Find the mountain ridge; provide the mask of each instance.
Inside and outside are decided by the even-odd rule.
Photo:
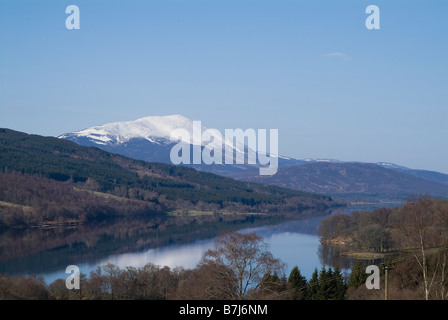
[[[280,168],[276,175],[265,177],[252,175],[232,174],[231,176],[240,180],[264,183],[290,188],[334,195],[353,194],[375,194],[383,197],[394,198],[403,198],[416,194],[428,194],[439,197],[448,198],[448,185],[411,175],[399,170],[391,170],[374,163],[347,162],[341,163],[325,163],[320,162],[299,165]]]
[[[170,131],[178,128],[185,129],[191,134],[193,121],[180,115],[171,115],[169,116],[151,116],[138,119],[134,121],[118,122],[89,128],[72,133],[60,134],[59,138],[69,140],[85,146],[95,146],[112,153],[120,154],[135,159],[153,162],[171,163],[170,154],[171,149],[176,143],[169,139]],[[217,165],[191,164],[187,166],[203,171],[211,172],[225,176],[255,181],[257,179],[259,165],[235,164]],[[425,186],[427,180],[448,185],[448,174],[428,170],[412,169],[389,162],[378,162],[375,164],[391,171],[404,173],[410,176],[423,179],[421,183]],[[278,155],[278,167],[281,168],[299,165],[305,165],[313,163],[357,163],[365,164],[369,162],[342,161],[335,159],[294,158]],[[115,138],[120,136],[120,132],[115,131],[107,133],[104,128],[112,127],[116,129],[122,127],[131,132],[123,133],[123,139]],[[246,146],[238,146],[234,152],[248,151]],[[138,130],[141,125],[151,127],[147,130]],[[264,179],[264,181],[273,181],[274,179]],[[206,130],[206,126],[202,126],[202,131]],[[148,136],[148,131],[154,134]],[[304,190],[310,190],[306,185]],[[137,125],[137,130],[132,126]],[[192,143],[200,144],[198,141]],[[157,132],[157,127],[161,129]],[[226,147],[230,147],[228,142]]]

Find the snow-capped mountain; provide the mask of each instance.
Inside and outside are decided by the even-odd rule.
[[[134,121],[118,122],[97,126],[74,132],[60,135],[59,138],[70,140],[84,146],[94,146],[107,151],[123,155],[131,158],[153,162],[172,163],[170,153],[173,147],[179,141],[171,141],[170,136],[173,131],[179,129],[185,130],[188,134],[190,139],[181,136],[183,143],[191,145],[189,147],[200,145],[202,149],[210,143],[195,136],[194,132],[200,130],[201,135],[207,130],[211,130],[214,136],[221,135],[224,147],[223,154],[230,149],[235,156],[242,153],[246,161],[249,154],[256,152],[241,144],[233,145],[233,141],[228,141],[222,133],[215,129],[208,129],[197,122],[191,120],[180,115],[171,115],[167,116],[153,116],[141,118]],[[219,164],[201,164],[192,166],[198,169],[236,178],[243,180],[251,180],[259,175],[259,165]],[[374,165],[394,171],[399,171],[408,175],[448,185],[448,175],[432,171],[412,169],[388,162],[379,162]],[[318,159],[306,158],[296,159],[282,156],[278,156],[278,167],[282,168],[294,166],[306,166],[313,164],[319,164],[323,166],[327,164],[338,164],[350,166],[357,162],[348,162],[332,159]]]
[[[157,161],[171,163],[169,156],[169,152],[175,143],[170,138],[171,134],[174,130],[181,129],[186,130],[190,137],[189,141],[182,136],[184,144],[199,145],[203,147],[210,144],[194,135],[194,121],[180,115],[170,115],[168,116],[150,116],[138,119],[134,121],[116,122],[92,127],[82,130],[70,133],[62,134],[58,138],[69,140],[85,146],[95,146],[111,152],[117,153],[137,159],[149,161]],[[211,129],[201,125],[201,135],[207,130],[211,130],[213,135],[221,137],[224,145],[223,154],[229,149],[235,153],[235,157],[239,154],[243,154],[247,158],[248,154],[256,154],[255,151],[236,141],[236,145],[223,135],[219,130]],[[295,165],[318,162],[340,162],[339,160],[329,159],[313,159],[309,158],[301,159],[296,159],[289,157],[278,155],[279,166]],[[203,168],[202,169],[208,170],[211,168]],[[211,171],[217,168],[212,167]]]
[[[201,140],[201,137],[206,130],[215,137],[219,136],[222,140],[220,147],[225,146],[222,150],[223,156],[229,149],[236,158],[240,154],[246,159],[249,154],[256,154],[255,151],[242,144],[237,141],[235,143],[227,138],[218,129],[209,129],[201,124],[200,121],[194,121],[180,115],[170,115],[168,116],[151,116],[138,119],[134,121],[116,122],[92,127],[82,130],[70,133],[62,134],[58,138],[69,140],[85,146],[95,146],[110,152],[121,154],[136,159],[155,162],[160,162],[171,163],[170,152],[174,145],[180,141],[171,140],[171,134],[176,130],[181,129],[187,132],[188,136],[178,136],[183,143],[193,146],[210,147],[217,146],[218,141]],[[209,171],[215,171],[217,166],[222,170],[223,165],[208,165],[200,168]],[[239,166],[226,165],[227,169],[233,169]],[[288,161],[288,157],[282,157],[282,161]],[[197,134],[200,129],[201,134]]]
[[[68,139],[84,138],[89,140],[93,143],[101,145],[119,145],[128,142],[133,139],[143,139],[155,144],[170,144],[174,142],[170,140],[171,132],[177,129],[184,129],[188,131],[193,138],[193,121],[180,115],[171,115],[169,116],[151,116],[138,119],[134,121],[116,122],[89,128],[71,133],[61,135],[59,138]],[[201,141],[193,141],[193,145],[201,144]],[[202,126],[201,131],[204,132],[207,128]],[[192,141],[185,141],[184,142],[189,143]]]

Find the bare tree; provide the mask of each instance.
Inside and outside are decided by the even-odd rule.
[[[351,219],[349,215],[343,214],[337,213],[339,214],[332,215],[322,220],[320,225],[318,229],[318,234],[325,240],[330,240],[334,239],[339,236],[346,236],[349,234],[349,230],[351,225]]]
[[[265,279],[264,275],[276,272],[279,273],[284,273],[284,266],[279,260],[274,258],[268,250],[268,245],[264,242],[263,238],[254,233],[249,233],[245,234],[236,232],[228,232],[220,234],[215,240],[214,250],[208,250],[202,257],[201,264],[214,266],[218,272],[214,276],[225,283],[233,282],[235,284],[232,298],[239,299],[248,298],[259,289]],[[227,285],[226,290],[233,287]]]
[[[198,267],[185,273],[183,278],[179,283],[175,297],[177,299],[198,300],[228,300],[235,299],[235,293],[238,291],[236,286],[237,282],[232,271],[227,266],[218,264],[213,262],[208,262],[206,263],[200,263]]]
[[[438,286],[441,300],[448,299],[448,292],[446,292],[448,285],[448,209],[442,207],[438,209],[436,216],[436,223],[438,227],[438,232],[440,235],[442,246],[437,257],[437,265],[440,270],[440,275],[438,279]]]
[[[429,298],[432,282],[430,280],[428,266],[428,254],[427,249],[431,248],[431,243],[434,239],[431,235],[434,222],[434,216],[432,201],[426,198],[412,198],[405,208],[404,220],[402,226],[402,228],[410,246],[415,246],[419,249],[413,253],[422,274],[424,287],[425,299],[428,300]]]

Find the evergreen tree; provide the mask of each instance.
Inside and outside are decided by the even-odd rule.
[[[360,286],[364,284],[367,279],[368,276],[365,271],[365,267],[361,262],[360,260],[357,260],[355,264],[352,269],[349,280],[348,285],[348,287],[358,288]]]
[[[265,294],[269,296],[273,293],[280,293],[286,290],[286,286],[287,282],[285,276],[282,277],[278,276],[277,272],[271,273],[269,271],[264,274],[264,275],[260,283],[259,291],[261,292],[261,295]]]
[[[322,268],[319,274],[319,286],[317,292],[317,299],[320,300],[328,300],[333,290],[334,283],[332,282],[332,278],[333,272],[331,268],[327,271],[325,266],[322,266]]]
[[[308,286],[306,292],[306,299],[309,300],[318,300],[318,296],[317,296],[319,288],[319,274],[317,269],[316,267],[308,283]]]
[[[271,273],[269,271],[265,273],[261,282],[263,287],[263,289],[269,289],[274,290],[276,286],[280,283],[280,279],[277,273],[278,272]]]
[[[293,294],[292,297],[293,300],[304,300],[306,297],[307,282],[306,278],[302,275],[298,267],[296,265],[291,271],[288,281],[292,286],[295,289]]]
[[[323,265],[319,273],[315,270],[310,280],[308,285],[309,289],[307,298],[313,300],[340,300],[344,299],[347,287],[340,270],[338,267],[334,270],[329,266],[328,271]]]
[[[334,289],[334,291],[331,296],[330,299],[335,300],[343,300],[345,296],[345,294],[347,290],[347,286],[344,280],[340,270],[339,267],[336,267],[333,273]]]

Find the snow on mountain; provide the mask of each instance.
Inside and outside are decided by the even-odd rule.
[[[412,169],[402,166],[393,163],[387,162],[377,162],[376,164],[383,167],[390,169],[395,169],[407,171]]]
[[[323,162],[334,163],[342,163],[343,161],[335,159],[323,159],[305,158],[297,158],[294,160],[302,161],[300,162],[307,163]]]
[[[170,135],[173,130],[181,128],[189,130],[191,134],[193,125],[192,121],[179,115],[171,115],[169,116],[154,116],[141,118],[134,121],[116,122],[98,126],[91,127],[83,130],[61,135],[59,138],[65,139],[69,137],[83,137],[91,139],[97,143],[105,145],[106,144],[120,144],[128,141],[134,138],[142,138],[154,143],[160,143],[160,139],[153,139],[155,138],[170,139]]]
[[[186,130],[189,135],[189,139],[185,136],[180,136],[183,142],[189,144],[207,146],[217,146],[218,141],[202,141],[201,136],[194,134],[194,128],[195,122],[187,118],[180,115],[170,115],[168,116],[150,116],[138,119],[134,121],[116,122],[89,128],[71,133],[62,134],[57,138],[79,141],[81,138],[89,140],[91,143],[103,146],[116,146],[121,145],[133,139],[143,139],[155,144],[165,145],[177,142],[170,140],[171,135],[174,130],[181,129]],[[215,137],[220,136],[226,149],[234,150],[238,153],[243,153],[249,149],[237,141],[235,145],[232,140],[227,139],[218,129],[209,129],[201,125],[201,131],[202,135],[206,130]],[[196,125],[201,124],[198,121]]]

